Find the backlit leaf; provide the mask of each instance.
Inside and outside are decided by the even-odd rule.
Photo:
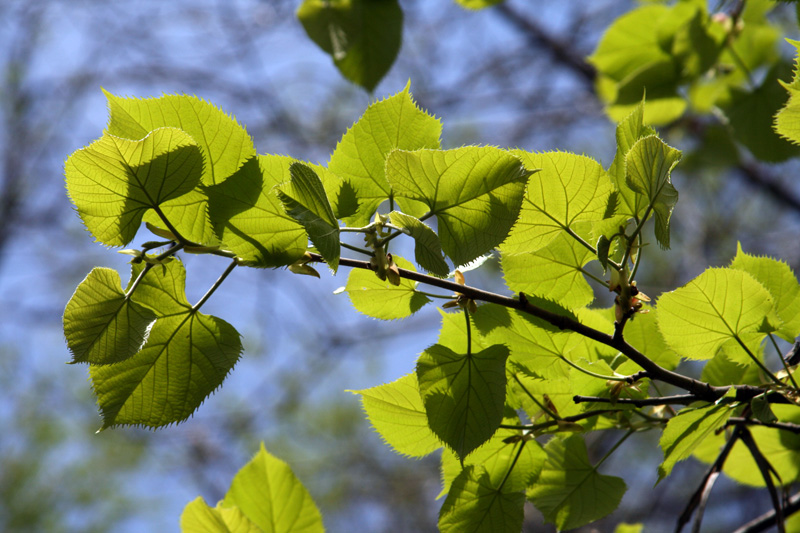
[[[524,494],[520,492],[506,492],[493,482],[492,478],[482,465],[470,465],[463,470],[453,482],[448,495],[440,511],[438,524],[440,533],[516,533],[521,530],[524,514]]]
[[[471,465],[480,465],[486,468],[493,486],[500,487],[503,492],[523,491],[536,480],[544,464],[546,456],[540,444],[534,440],[523,440],[523,430],[499,428],[490,440],[486,442],[464,459],[463,467],[457,456],[451,450],[445,449],[442,455],[443,494],[447,494],[454,479],[460,474],[464,467]],[[515,412],[507,410],[502,424],[519,426],[521,422]]]
[[[139,352],[120,363],[90,367],[90,375],[104,421],[103,428],[120,425],[138,425],[155,428],[182,421],[189,417],[199,406],[222,382],[239,358],[242,348],[238,332],[228,323],[216,317],[202,314],[187,304],[183,293],[185,274],[181,261],[173,261],[168,264],[156,266],[147,273],[133,295],[134,301],[154,309],[158,317],[151,329],[147,341]]]
[[[250,266],[261,267],[275,267],[291,264],[303,255],[307,247],[308,237],[301,224],[287,214],[273,188],[290,180],[289,167],[296,161],[289,157],[272,155],[263,155],[249,160],[233,175],[222,183],[208,188],[209,210],[216,231],[226,248],[234,252]]]
[[[530,178],[519,218],[508,237],[499,248],[506,253],[515,253],[535,251],[548,243],[561,232],[567,229],[575,230],[577,222],[599,220],[603,218],[612,186],[603,168],[594,160],[584,156],[561,152],[532,153],[516,150],[511,153],[519,157],[527,169],[536,169],[536,173]]]
[[[298,10],[297,15],[310,38],[331,57],[343,76],[371,92],[392,66],[401,44],[403,13],[397,0],[305,0]]]
[[[236,474],[225,497],[220,503],[220,507],[237,507],[253,523],[265,532],[280,533],[319,533],[324,532],[321,515],[307,490],[285,462],[268,453],[262,442],[259,453]]]
[[[104,268],[95,268],[79,285],[66,307],[64,314],[64,332],[68,346],[73,355],[73,362],[86,362],[94,364],[105,364],[119,362],[135,354],[141,347],[147,335],[148,328],[155,319],[155,313],[126,297],[120,286],[120,278],[115,270]]]
[[[800,332],[800,284],[792,270],[785,262],[766,257],[758,257],[744,253],[739,243],[736,256],[731,264],[731,268],[746,271],[769,291],[774,303],[774,308],[782,322],[777,332],[786,341],[793,342]]]
[[[555,524],[559,530],[572,529],[599,519],[607,515],[617,508],[626,489],[625,481],[617,477],[602,475],[589,461],[584,441],[581,436],[572,436],[566,439],[556,438],[549,441],[545,447],[548,458],[538,480],[528,491],[528,497],[544,516],[546,521]]]
[[[363,269],[352,269],[348,276],[348,281],[345,289],[354,307],[360,312],[372,317],[387,320],[401,319],[411,315],[431,301],[427,296],[416,291],[417,282],[402,278],[399,285],[393,285],[389,279],[381,280],[374,272]],[[413,265],[399,256],[393,256],[393,260],[398,267],[409,270],[414,270]]]
[[[86,227],[98,241],[111,246],[123,246],[133,239],[147,210],[157,208],[163,203],[192,191],[199,182],[203,163],[202,155],[195,141],[185,133],[173,128],[163,128],[154,131],[140,140],[130,140],[107,134],[87,147],[73,153],[65,164],[66,184],[69,195]]]
[[[597,257],[593,253],[568,235],[561,233],[547,245],[538,251],[526,253],[503,255],[501,262],[507,286],[513,291],[540,296],[558,302],[563,306],[573,309],[587,305],[594,299],[594,293],[581,272],[582,267]]]
[[[452,449],[462,459],[491,437],[502,420],[506,385],[505,364],[509,349],[497,344],[476,353],[457,353],[447,347],[437,344],[425,350],[420,356],[417,363],[417,376],[430,427],[434,433]]]
[[[362,404],[373,427],[390,446],[398,453],[414,457],[422,457],[441,447],[442,443],[430,430],[428,420],[420,393],[416,373],[411,373],[391,383],[353,392],[361,396]]]
[[[626,156],[626,180],[629,187],[635,192],[643,195],[646,199],[646,205],[652,206],[656,217],[655,230],[656,238],[660,246],[665,249],[669,249],[669,222],[672,211],[678,199],[678,193],[671,182],[670,173],[680,159],[681,152],[671,147],[654,135],[639,140],[631,147]]]
[[[202,497],[198,497],[185,507],[180,520],[181,532],[186,533],[262,533],[261,529],[252,522],[236,507],[221,507],[211,508]]]
[[[213,105],[195,96],[181,95],[167,95],[157,98],[127,98],[116,96],[104,91],[108,101],[110,116],[107,131],[112,135],[134,140],[142,139],[155,129],[166,127],[178,128],[190,136],[198,146],[203,156],[204,163],[200,182],[204,185],[208,186],[220,183],[232,175],[248,160],[256,155],[252,140],[246,130],[234,119]]]
[[[731,406],[724,403],[696,408],[684,408],[674,417],[670,419],[663,432],[659,443],[664,453],[664,460],[659,467],[659,481],[668,476],[676,463],[689,457],[697,446],[706,438],[725,423],[732,414]]]
[[[467,263],[491,250],[505,239],[518,216],[528,176],[531,174],[516,157],[502,150],[489,147],[464,147],[446,151],[424,150],[414,151],[394,150],[386,161],[387,177],[397,197],[425,203],[437,218],[439,236],[444,252],[458,265]]]
[[[390,220],[392,224],[408,232],[415,242],[415,259],[419,265],[429,272],[440,277],[446,277],[449,272],[449,268],[444,259],[440,241],[435,232],[428,226],[416,218],[406,214],[396,211],[390,212]]]
[[[328,169],[343,178],[352,186],[359,201],[358,213],[346,219],[347,225],[362,226],[368,223],[380,203],[393,196],[385,172],[386,158],[393,149],[411,150],[439,148],[442,126],[440,121],[417,107],[407,86],[403,91],[381,101],[371,104],[363,115],[344,135],[331,156]],[[414,215],[423,213],[416,213],[407,205],[403,205],[403,212]]]
[[[310,239],[331,269],[336,272],[340,256],[339,225],[320,179],[313,169],[301,163],[293,163],[290,167],[291,182],[280,186],[278,194],[288,214],[302,225],[308,234]]]
[[[692,359],[711,359],[723,344],[737,336],[759,330],[773,305],[769,292],[746,272],[732,269],[711,268],[681,288],[661,296],[657,306],[659,327],[667,343],[682,356]]]

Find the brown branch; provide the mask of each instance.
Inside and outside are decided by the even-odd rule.
[[[800,434],[800,425],[791,423],[777,422],[763,422],[756,419],[733,417],[728,419],[726,426],[746,426],[750,425],[767,427],[791,432],[796,434]]]
[[[758,447],[750,432],[746,426],[741,425],[737,428],[740,433],[740,440],[746,445],[757,465],[761,473],[767,487],[773,505],[775,516],[775,523],[779,533],[785,533],[784,515],[783,506],[772,478],[773,473],[780,479],[777,473]]]
[[[698,513],[693,530],[698,530],[702,519],[704,508],[711,490],[718,476],[721,471],[728,456],[734,445],[740,436],[740,430],[737,428],[728,440],[718,456],[706,473],[697,489],[688,502],[686,507],[680,516],[676,528],[676,533],[680,533],[684,525],[689,522],[694,511],[698,508]]]
[[[690,392],[697,401],[714,402],[730,390],[730,386],[715,386],[666,369],[658,365],[623,339],[601,332],[567,316],[560,315],[531,304],[522,293],[519,299],[509,297],[417,272],[404,269],[398,269],[401,278],[408,279],[461,294],[470,299],[499,305],[535,316],[562,330],[569,330],[619,351],[648,372],[651,378],[667,383]],[[765,392],[762,388],[748,385],[737,385],[735,400],[745,402]],[[349,267],[373,270],[369,262],[341,257],[338,264]],[[311,261],[324,262],[322,256],[316,253],[310,253]],[[780,395],[776,395],[783,399],[782,403],[789,402]]]

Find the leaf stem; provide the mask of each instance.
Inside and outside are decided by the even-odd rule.
[[[784,384],[756,357],[740,338],[738,334],[734,334],[734,338],[747,354],[766,375],[773,381],[778,385],[783,386]]]
[[[234,259],[228,266],[222,274],[216,281],[212,286],[196,304],[192,306],[191,311],[194,312],[198,311],[210,297],[219,287],[233,270],[239,263],[238,259]]]
[[[559,358],[570,366],[583,373],[590,376],[608,381],[628,382],[629,380],[627,377],[607,376],[596,373],[585,369],[568,359],[564,355],[558,354]]]
[[[769,332],[768,336],[772,344],[775,349],[782,364],[787,374],[795,389],[800,389],[791,371],[778,346],[773,334]]]
[[[520,457],[526,443],[526,440],[522,439],[519,442],[520,446],[515,455],[514,458],[497,490],[498,492],[502,492],[502,488],[509,477]]]
[[[125,299],[128,300],[138,286],[145,275],[154,265],[154,263],[147,263],[134,281],[131,286],[125,294]],[[168,250],[158,255],[155,259],[156,262],[162,261],[178,252],[178,251],[184,247],[184,243],[174,243]]]
[[[595,471],[602,465],[604,461],[614,453],[624,441],[633,434],[637,430],[631,429],[626,432],[626,433],[605,455],[601,458],[597,464],[593,467]]]
[[[349,244],[345,242],[340,241],[340,245],[344,248],[348,249],[352,251],[360,253],[371,257],[374,256],[374,253],[369,251]]]

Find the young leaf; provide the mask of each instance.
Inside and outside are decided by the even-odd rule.
[[[309,239],[302,225],[287,214],[281,202],[272,188],[291,179],[289,168],[295,160],[286,156],[264,155],[249,160],[232,176],[220,184],[207,188],[209,200],[209,213],[216,232],[224,243],[225,247],[235,253],[245,261],[247,265],[257,267],[274,267],[292,264],[304,254]]]
[[[671,183],[670,173],[680,159],[681,152],[669,146],[654,135],[639,140],[631,148],[626,156],[626,183],[635,192],[643,195],[646,199],[646,205],[652,206],[656,217],[655,232],[656,238],[660,246],[665,249],[669,249],[669,222],[672,211],[678,199],[678,193]]]
[[[298,10],[297,15],[309,37],[333,59],[334,63],[344,77],[371,92],[391,67],[400,48],[401,42],[403,13],[397,0],[353,0],[346,2],[322,2],[318,0],[305,0]]]
[[[768,290],[774,302],[774,308],[782,323],[776,333],[785,340],[791,342],[800,334],[800,284],[791,269],[785,262],[766,257],[759,257],[745,254],[739,244],[737,248],[737,254],[732,263],[731,268],[747,272]]]
[[[406,214],[396,211],[390,212],[390,220],[392,224],[408,232],[415,241],[415,259],[419,265],[429,272],[440,277],[446,277],[449,273],[449,268],[444,259],[439,239],[435,232],[428,226],[416,218]]]
[[[396,150],[390,154],[386,162],[387,177],[397,197],[425,203],[433,214],[437,215],[439,235],[444,252],[458,265],[465,264],[486,253],[505,240],[519,213],[528,176],[531,174],[516,157],[500,149],[489,147],[464,147],[445,151],[423,150],[412,152]]]
[[[758,331],[773,306],[769,292],[747,273],[733,269],[711,268],[681,288],[660,297],[657,304],[659,328],[667,343],[682,356],[694,359],[711,359],[725,342],[746,333]]]
[[[575,228],[576,222],[601,220],[604,215],[612,189],[611,182],[600,164],[588,157],[561,152],[532,153],[514,149],[513,154],[519,157],[527,169],[539,169],[530,179],[518,220],[508,237],[499,248],[505,253],[516,253],[536,251],[547,244],[562,231]]]
[[[134,301],[155,311],[158,318],[151,328],[147,341],[140,351],[133,356],[117,364],[90,367],[90,374],[104,421],[103,428],[120,425],[139,425],[156,428],[185,420],[197,409],[204,399],[219,386],[238,360],[242,350],[240,335],[230,324],[218,318],[195,311],[186,301],[184,293],[185,270],[179,260],[168,264],[154,267],[144,277],[132,297]]]
[[[502,256],[501,263],[506,283],[512,291],[541,296],[556,302],[567,308],[578,308],[589,304],[594,299],[594,293],[581,272],[583,266],[595,259],[595,255],[588,249],[566,234],[562,233],[557,236],[545,247],[535,252]]]
[[[560,530],[572,529],[602,518],[617,508],[626,489],[625,481],[617,477],[602,475],[589,461],[585,443],[582,437],[576,435],[565,439],[555,438],[549,441],[545,447],[548,458],[537,481],[528,491],[528,497],[544,516],[546,521],[553,523]]]
[[[90,145],[73,153],[65,164],[66,184],[69,195],[86,227],[98,241],[111,246],[124,246],[132,240],[138,229],[144,214],[148,209],[157,208],[163,203],[192,191],[199,182],[203,163],[202,156],[195,141],[185,133],[173,128],[161,128],[137,141],[127,140],[107,133]]]
[[[440,438],[462,459],[492,436],[502,420],[506,386],[505,365],[509,350],[503,346],[495,345],[476,353],[461,354],[437,343],[425,350],[417,361],[417,374],[421,394],[431,430]]]
[[[167,95],[157,98],[140,99],[119,97],[104,91],[108,101],[110,116],[107,131],[112,135],[134,140],[141,139],[153,130],[165,127],[179,128],[194,139],[202,154],[204,163],[200,182],[204,185],[208,186],[220,183],[232,175],[248,160],[255,156],[256,152],[251,138],[243,126],[213,105],[197,97],[184,95]]]
[[[683,408],[676,417],[671,418],[663,432],[659,443],[664,453],[664,460],[659,467],[659,482],[670,474],[675,464],[689,457],[697,446],[706,438],[712,434],[726,422],[733,412],[731,406],[724,403],[696,408]]]
[[[401,319],[409,316],[431,301],[428,297],[421,293],[416,291],[417,283],[406,279],[401,279],[399,285],[392,284],[389,279],[382,280],[376,276],[374,272],[362,269],[352,269],[348,277],[348,281],[345,289],[354,307],[360,312],[372,317],[387,320]],[[393,260],[398,267],[414,271],[413,265],[399,256],[393,256]]]
[[[215,508],[209,507],[202,497],[198,497],[185,507],[180,519],[181,532],[188,533],[260,533],[264,531],[248,519],[241,510],[235,507],[223,507],[219,505]]]
[[[783,87],[789,92],[789,99],[784,106],[776,116],[774,127],[776,132],[783,137],[795,144],[800,144],[800,70],[797,69],[800,65],[800,54],[795,59],[795,69],[793,78],[791,83],[780,82]],[[795,47],[796,51],[800,51],[800,41],[797,41],[788,39],[788,42]]]
[[[386,177],[385,168],[387,155],[394,149],[412,150],[440,148],[441,122],[417,107],[407,87],[395,95],[370,105],[364,114],[344,135],[331,156],[328,167],[331,171],[345,179],[353,188],[359,201],[359,206],[356,214],[346,219],[347,225],[362,226],[368,223],[380,203],[393,196]],[[404,213],[415,214],[404,205]]]
[[[391,383],[371,388],[352,392],[361,396],[362,405],[374,429],[397,453],[413,457],[423,457],[441,447],[442,443],[430,430],[427,417],[420,393],[416,373],[411,373]]]
[[[293,163],[290,167],[291,183],[279,188],[278,195],[284,205],[288,214],[303,225],[312,241],[331,269],[335,272],[338,266],[340,252],[339,229],[338,223],[321,181],[317,174],[309,167],[300,163]]]
[[[237,507],[254,524],[265,532],[310,533],[324,532],[321,515],[307,490],[285,462],[269,454],[262,443],[256,456],[236,474],[225,497],[220,503],[220,507]]]
[[[464,459],[463,467],[457,456],[446,448],[442,455],[443,494],[447,494],[454,479],[460,474],[464,467],[471,465],[480,465],[486,468],[493,486],[498,487],[505,493],[523,491],[536,480],[544,464],[546,456],[540,444],[534,440],[523,440],[522,430],[499,428],[489,440]],[[520,425],[520,419],[513,411],[507,408],[503,423],[509,425]]]
[[[494,482],[489,474],[482,465],[470,465],[461,472],[453,482],[447,497],[440,511],[438,525],[440,533],[518,533],[521,529],[524,516],[524,494],[520,492],[507,492]]]
[[[95,268],[79,285],[66,307],[63,320],[64,332],[74,363],[83,362],[95,364],[107,364],[119,362],[133,356],[141,347],[147,336],[148,329],[155,319],[155,314],[148,309],[130,300],[120,288],[120,278],[115,270],[104,268]]]

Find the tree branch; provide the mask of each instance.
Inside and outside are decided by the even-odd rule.
[[[772,510],[743,525],[732,533],[759,533],[767,530],[776,525],[776,511]],[[800,511],[800,493],[796,493],[788,499],[787,505],[784,506],[783,511],[784,516],[787,517],[799,511]]]
[[[408,279],[461,294],[470,299],[495,304],[535,316],[562,330],[569,330],[619,351],[648,372],[652,379],[659,380],[690,392],[696,401],[714,402],[728,392],[731,386],[715,386],[666,369],[658,365],[623,339],[601,332],[567,316],[560,315],[531,304],[521,292],[519,299],[509,297],[417,272],[404,269],[398,269],[401,278]],[[762,388],[749,385],[737,385],[735,400],[745,402],[765,392]],[[339,264],[353,268],[373,270],[369,262],[347,258],[340,258]],[[768,398],[774,397],[772,403],[789,403],[781,394],[773,393]],[[311,261],[324,262],[322,256],[316,253],[310,253]]]

